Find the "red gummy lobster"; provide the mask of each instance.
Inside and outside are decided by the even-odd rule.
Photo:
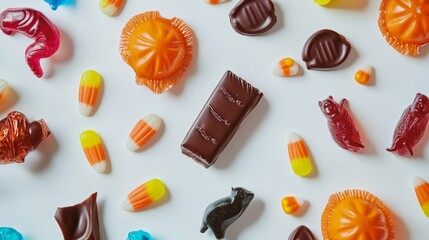
[[[347,100],[343,98],[338,105],[334,100],[332,96],[329,96],[328,98],[322,101],[319,101],[319,106],[328,121],[328,126],[332,137],[337,144],[341,148],[355,152],[364,147],[361,142],[360,135],[350,115],[343,105]]]
[[[40,65],[40,58],[47,58],[53,55],[58,50],[60,42],[60,33],[56,26],[45,16],[39,11],[29,8],[13,8],[11,9],[7,9],[0,14],[0,28],[5,34],[10,35],[14,34],[16,32],[20,32],[30,38],[34,39],[36,41],[28,46],[25,53],[27,63],[34,74],[39,78],[43,76],[43,71]]]
[[[412,148],[420,141],[424,134],[429,118],[429,101],[428,97],[418,92],[413,103],[406,108],[401,117],[397,125],[394,133],[392,147],[386,149],[387,151],[394,152],[400,155],[406,155],[408,154],[412,156],[413,152]]]

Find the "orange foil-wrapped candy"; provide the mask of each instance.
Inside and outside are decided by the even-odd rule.
[[[367,191],[357,190],[348,190],[331,195],[331,196],[325,209],[322,216],[322,232],[324,240],[394,240],[394,226],[392,213],[384,204],[384,203]]]
[[[190,64],[192,59],[193,39],[191,29],[180,19],[175,17],[171,19],[162,18],[158,11],[150,11],[132,17],[125,26],[122,32],[120,46],[120,52],[124,61],[133,68],[136,74],[136,82],[137,84],[146,86],[155,93],[162,93],[170,88],[178,82],[183,75]]]
[[[419,52],[419,47],[428,43],[429,43],[429,1],[425,0],[383,0],[380,8],[379,25],[381,32],[388,43],[399,52],[406,55],[417,55]]]
[[[15,162],[18,163],[23,163],[27,154],[37,148],[40,143],[50,135],[50,132],[44,120],[29,122],[24,114],[15,111],[8,114],[8,116],[0,121],[0,164],[7,164]]]

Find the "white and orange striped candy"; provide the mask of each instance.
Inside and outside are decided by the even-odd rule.
[[[429,217],[429,183],[419,177],[415,177],[414,180],[414,187],[416,195],[422,210],[427,217]]]
[[[283,198],[281,203],[283,211],[287,214],[293,214],[297,212],[302,206],[304,204],[304,200],[303,199],[292,196],[287,196]]]
[[[209,4],[210,4],[214,5],[223,3],[229,0],[203,0],[206,2]]]
[[[290,162],[292,168],[295,174],[299,176],[305,176],[309,175],[312,171],[312,164],[309,152],[305,143],[301,136],[294,132],[289,134],[288,141],[288,150]]]
[[[82,115],[87,116],[92,114],[96,104],[102,82],[101,77],[98,72],[93,70],[89,70],[84,72],[81,78],[79,89],[78,102],[79,100],[79,110]]]
[[[298,73],[299,69],[298,64],[291,58],[285,58],[281,60],[274,66],[273,73],[279,76],[285,77],[290,76],[296,75]]]
[[[161,180],[157,179],[153,179],[141,185],[128,194],[122,204],[122,209],[126,211],[137,211],[142,209],[148,206],[153,203],[158,201],[165,196],[166,192],[166,188],[164,184]]]
[[[357,70],[356,74],[355,75],[355,81],[360,84],[365,85],[370,81],[373,69],[374,68],[370,65],[365,65],[365,66]]]
[[[119,9],[121,9],[125,2],[125,0],[100,0],[99,5],[101,12],[108,16],[112,16],[116,15]]]
[[[138,122],[134,127],[128,137],[126,143],[126,147],[131,151],[136,151],[149,141],[156,133],[159,129],[162,123],[161,118],[157,115],[152,113],[147,115],[138,121]]]
[[[6,93],[9,87],[8,82],[5,80],[4,79],[0,79],[0,99],[2,99]]]
[[[86,157],[88,161],[94,170],[98,173],[105,173],[107,166],[107,160],[105,151],[100,137],[95,131],[91,130],[87,130],[82,132],[80,136],[80,141]]]

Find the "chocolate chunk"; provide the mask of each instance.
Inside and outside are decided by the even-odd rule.
[[[234,30],[239,33],[243,35],[251,35],[249,36],[259,35],[267,31],[273,27],[277,20],[275,13],[274,3],[270,0],[241,0],[231,11],[229,15],[231,24]]]
[[[303,49],[302,56],[303,61],[306,61],[307,69],[320,70],[328,70],[338,66],[346,60],[351,50],[351,46],[349,42],[341,35],[334,31],[327,29],[321,30],[315,33],[307,40]]]
[[[234,135],[242,122],[258,103],[263,94],[259,90],[231,72],[227,71],[211,95],[182,143],[182,153],[190,157],[207,168],[213,164]]]
[[[204,213],[202,224],[200,231],[203,234],[209,227],[212,231],[217,239],[224,239],[225,232],[229,226],[235,222],[243,213],[249,205],[254,197],[253,193],[241,187],[232,188],[231,194],[228,196],[217,200],[209,205],[206,209]]]
[[[96,201],[97,193],[93,193],[92,195],[81,203],[69,207],[57,208],[55,218],[59,225],[63,234],[65,240],[100,240],[98,217],[97,205]]]
[[[302,225],[298,227],[290,234],[288,240],[315,240],[315,239],[312,233],[306,226]]]
[[[42,139],[43,133],[42,127],[39,122],[35,121],[34,121],[30,123],[29,128],[29,133],[30,141],[32,144],[35,149],[39,144],[40,144]]]

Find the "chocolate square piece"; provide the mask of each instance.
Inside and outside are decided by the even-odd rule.
[[[211,95],[182,143],[182,153],[190,157],[207,168],[213,164],[234,135],[242,122],[258,103],[263,95],[260,91],[230,71],[227,71]]]

